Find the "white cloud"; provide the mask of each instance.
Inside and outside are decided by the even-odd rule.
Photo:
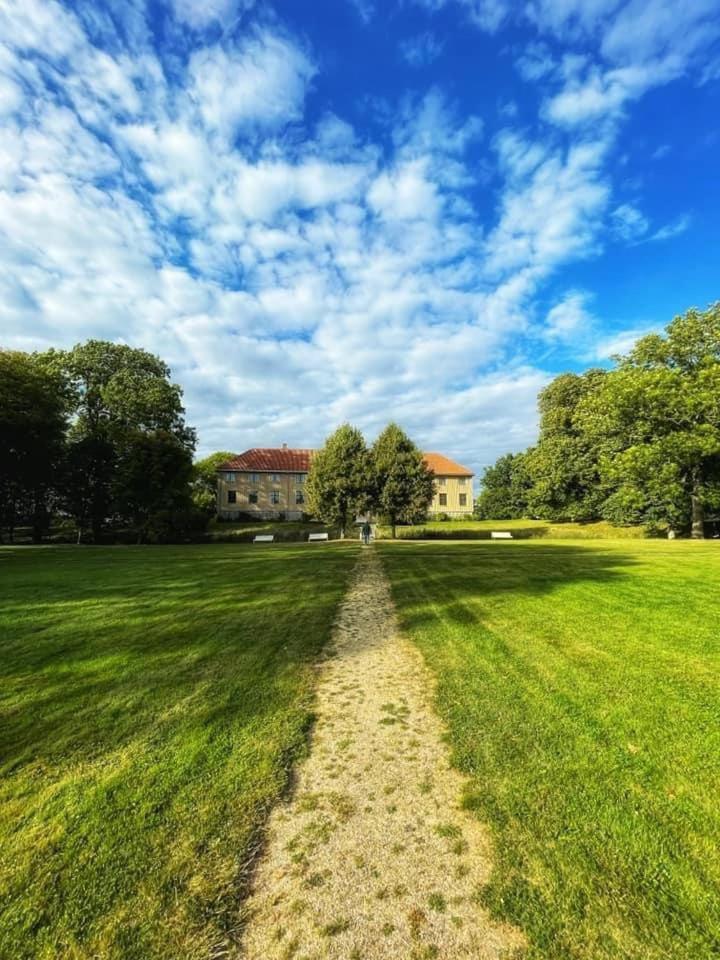
[[[660,228],[651,235],[650,239],[654,241],[662,241],[676,237],[687,231],[691,225],[692,219],[689,214],[685,214]]]
[[[649,227],[649,221],[637,208],[630,204],[624,203],[615,208],[612,212],[612,225],[615,233],[622,241],[633,242],[642,238],[647,234]]]
[[[426,31],[405,40],[400,44],[400,53],[404,60],[412,66],[417,67],[425,66],[436,60],[443,53],[444,43],[431,31]]]
[[[372,184],[368,192],[368,201],[372,209],[383,218],[389,220],[434,220],[439,214],[441,203],[436,187],[427,176],[426,164],[422,161],[411,161],[400,166],[396,169],[381,173]]]
[[[608,201],[609,191],[602,169],[606,146],[602,141],[580,143],[567,150],[549,150],[540,145],[526,142],[506,131],[497,140],[498,153],[507,178],[499,222],[486,241],[486,270],[492,276],[501,276],[509,271],[530,267],[535,268],[539,277],[545,277],[561,263],[570,259],[586,256],[597,249],[600,217]]]
[[[21,87],[11,78],[0,74],[0,117],[9,115],[18,109],[21,105],[24,99]]]
[[[89,4],[74,4],[75,14],[49,0],[8,1],[1,10],[0,72],[10,78],[0,93],[0,322],[6,344],[31,349],[103,335],[161,353],[185,388],[189,421],[199,426],[203,450],[274,443],[315,444],[340,420],[351,417],[372,435],[393,414],[422,442],[477,466],[533,440],[536,393],[548,375],[527,365],[509,345],[519,334],[537,338],[536,295],[560,267],[600,250],[611,190],[606,164],[612,133],[571,123],[531,135],[509,127],[494,139],[488,156],[497,160],[498,180],[484,179],[476,145],[483,134],[482,118],[462,113],[436,88],[390,102],[365,142],[345,117],[308,100],[318,67],[309,51],[280,30],[270,16],[235,43],[225,27],[248,6],[231,0],[175,1],[177,50],[163,62],[144,41],[150,33],[141,3],[126,4],[118,36]],[[543,82],[579,91],[595,77],[602,91],[619,64],[597,73],[585,57],[556,57],[544,46],[526,52]],[[587,293],[570,289],[544,318],[544,337],[554,346],[583,341],[592,323]],[[508,3],[467,1],[464,11],[484,29],[495,30],[514,14]],[[681,228],[679,221],[656,230],[655,239]],[[102,51],[89,38],[100,34],[109,40]],[[589,14],[572,29],[589,30]],[[428,415],[428,382],[432,383],[432,416]],[[122,29],[135,39],[124,47]]]
[[[609,360],[619,355],[625,355],[631,350],[637,340],[648,334],[659,332],[661,326],[632,328],[620,331],[606,337],[601,338],[595,345],[589,358],[597,360]]]
[[[307,88],[316,70],[309,59],[296,45],[266,30],[245,40],[239,47],[207,47],[192,53],[189,64],[189,96],[196,105],[208,130],[218,132],[225,140],[231,140],[243,126],[257,127],[267,130],[300,118]]]
[[[543,330],[543,337],[550,341],[577,342],[580,336],[586,336],[593,330],[595,322],[594,318],[587,308],[590,297],[586,291],[570,291],[556,304],[548,312]]]
[[[616,119],[627,102],[638,98],[651,87],[665,80],[667,75],[663,66],[659,64],[653,71],[646,68],[630,67],[606,71],[591,69],[584,79],[572,78],[558,94],[548,100],[544,106],[544,115],[557,124],[570,127],[605,119]]]
[[[216,21],[227,28],[241,14],[254,6],[255,0],[172,0],[173,9],[177,19],[195,29],[201,29]]]

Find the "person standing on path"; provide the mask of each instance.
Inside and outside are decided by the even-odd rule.
[[[367,519],[363,524],[361,530],[362,540],[364,545],[369,545],[371,532],[371,527]]]

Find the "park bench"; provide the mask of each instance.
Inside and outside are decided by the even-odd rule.
[[[329,536],[327,532],[323,533],[310,533],[308,536],[308,542],[329,541]]]
[[[492,531],[490,535],[491,539],[498,540],[513,539],[512,533],[508,531]]]
[[[270,543],[274,542],[274,535],[256,535],[253,539],[252,543]]]

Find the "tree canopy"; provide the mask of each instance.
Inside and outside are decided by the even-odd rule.
[[[196,433],[185,424],[181,387],[171,382],[168,365],[147,351],[93,339],[70,350],[53,350],[40,354],[0,352],[0,442],[4,451],[0,479],[0,505],[3,527],[11,535],[19,517],[33,526],[37,539],[48,526],[53,508],[74,520],[79,541],[88,527],[97,543],[106,527],[133,529],[138,538],[170,536],[191,522],[190,475]]]
[[[222,465],[233,457],[233,453],[226,451],[219,451],[209,455],[193,464],[192,483],[192,497],[195,507],[211,516],[215,513],[217,502],[217,471]]]
[[[309,511],[326,523],[339,526],[342,537],[356,514],[367,508],[369,501],[370,481],[368,453],[363,434],[356,428],[346,423],[339,427],[327,439],[323,447],[313,457],[306,484],[306,497]]]
[[[32,524],[34,539],[39,539],[48,525],[50,490],[53,479],[61,464],[68,412],[62,377],[47,369],[34,355],[0,350],[0,529],[4,528],[12,540],[16,523],[22,516]]]
[[[527,483],[524,515],[560,520],[587,520],[604,518],[616,523],[663,524],[702,538],[707,511],[720,508],[720,304],[716,303],[703,312],[693,308],[672,321],[662,334],[643,336],[625,356],[616,357],[614,369],[559,375],[539,396],[540,427],[538,443],[524,454],[501,458],[486,474],[476,510],[487,516],[488,507],[510,517],[518,507],[517,486]]]
[[[389,521],[394,538],[397,523],[424,519],[433,496],[434,488],[433,475],[425,465],[421,452],[397,424],[391,422],[377,438],[371,449],[371,459],[373,483],[372,500],[375,509]]]

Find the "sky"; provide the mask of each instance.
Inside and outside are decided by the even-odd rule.
[[[127,343],[161,355],[184,390],[187,419],[199,431],[198,453],[282,444],[312,448],[344,420],[361,427],[370,441],[393,418],[425,449],[441,451],[479,472],[503,453],[524,449],[537,437],[536,394],[555,374],[605,364],[645,332],[662,328],[676,313],[720,299],[720,0],[279,0],[259,3],[252,0],[3,0],[0,4],[0,346],[26,351],[69,346],[92,337]]]

